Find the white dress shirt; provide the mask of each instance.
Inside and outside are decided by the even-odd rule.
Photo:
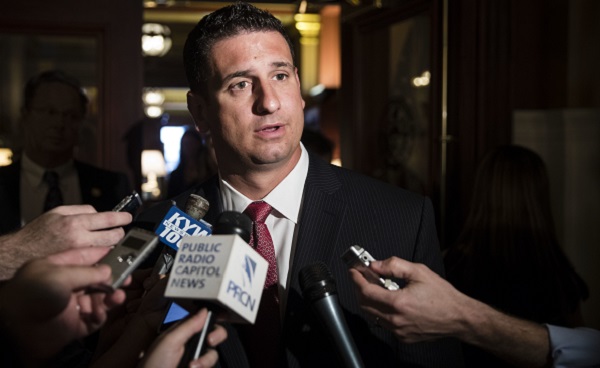
[[[301,157],[292,171],[266,196],[262,200],[269,204],[274,209],[265,221],[273,240],[277,262],[279,285],[279,293],[284,307],[286,296],[286,287],[289,280],[289,271],[292,260],[291,256],[296,243],[298,219],[301,207],[303,191],[308,171],[309,161],[307,151],[301,143]],[[252,201],[234,188],[227,182],[221,178],[221,199],[224,211],[232,211],[243,212]]]

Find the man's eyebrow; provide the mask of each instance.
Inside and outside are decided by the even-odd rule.
[[[223,78],[222,83],[224,85],[228,83],[231,80],[238,77],[242,77],[247,75],[249,74],[249,70],[240,70],[242,71],[237,71],[228,75]]]
[[[280,68],[283,67],[292,69],[292,70],[294,69],[294,65],[288,62],[282,61],[278,62],[274,62],[270,64],[274,67]]]

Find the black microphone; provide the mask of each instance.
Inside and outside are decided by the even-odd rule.
[[[345,367],[362,368],[364,365],[348,328],[341,308],[339,303],[335,281],[326,265],[321,262],[307,266],[302,269],[299,274],[299,281],[303,296],[307,301],[311,303],[312,309],[317,315],[326,328],[336,347]]]
[[[212,235],[238,235],[247,243],[249,243],[252,229],[252,220],[246,215],[242,213],[233,211],[223,211],[213,226]]]

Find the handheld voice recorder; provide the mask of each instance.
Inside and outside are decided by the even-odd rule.
[[[152,232],[138,228],[132,228],[125,236],[111,251],[98,262],[100,264],[106,264],[110,266],[112,270],[112,281],[111,286],[113,291],[121,286],[125,280],[142,262],[153,250],[158,243],[158,237]]]
[[[352,245],[341,257],[349,268],[354,268],[361,272],[368,281],[378,284],[389,290],[397,290],[400,288],[398,284],[392,280],[383,278],[372,270],[369,266],[371,262],[375,260],[368,251],[357,245]]]
[[[141,207],[142,203],[141,198],[138,193],[134,190],[131,194],[123,198],[111,211],[118,212],[129,212],[134,217],[137,211]]]

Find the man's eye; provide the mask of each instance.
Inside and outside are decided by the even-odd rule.
[[[244,89],[248,87],[249,83],[250,82],[244,81],[240,81],[242,82],[237,83],[232,86],[232,89]]]
[[[287,74],[283,73],[278,73],[280,74],[276,74],[275,77],[276,80],[285,80],[287,78]]]

